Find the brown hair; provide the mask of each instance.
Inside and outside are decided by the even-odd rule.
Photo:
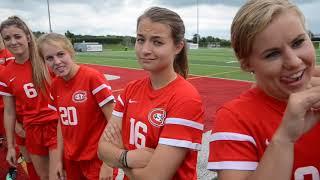
[[[189,69],[188,65],[187,50],[184,36],[185,34],[185,28],[184,23],[181,18],[178,14],[168,9],[159,7],[152,7],[148,9],[138,18],[137,23],[137,29],[141,20],[145,18],[149,18],[152,22],[156,22],[168,25],[171,29],[171,35],[176,45],[180,43],[182,41],[184,42],[184,46],[180,52],[176,56],[173,64],[175,72],[176,72],[185,78],[187,78]]]
[[[301,21],[305,29],[305,20],[303,15],[296,5],[295,5],[288,0],[250,0],[245,4],[243,5],[237,13],[233,20],[231,27],[231,38],[232,46],[237,57],[243,70],[248,71],[247,67],[248,63],[247,59],[250,55],[252,51],[253,42],[257,34],[263,31],[272,21],[275,17],[284,12],[288,11],[292,11],[296,13]]]
[[[30,40],[28,44],[30,57],[29,56],[32,65],[32,69],[33,83],[34,83],[36,87],[40,88],[43,93],[46,93],[46,83],[50,84],[51,80],[48,70],[45,64],[41,59],[38,53],[38,49],[37,47],[35,38],[32,32],[28,27],[24,21],[20,18],[16,16],[12,16],[10,17],[9,17],[1,23],[0,27],[0,31],[1,33],[4,28],[6,28],[10,26],[14,26],[22,30]]]
[[[65,36],[60,34],[54,33],[49,33],[47,34],[42,35],[38,38],[37,43],[39,51],[40,56],[44,61],[43,53],[42,55],[42,50],[43,44],[48,44],[60,47],[67,51],[70,55],[73,60],[75,57],[75,52],[73,47],[69,39]]]

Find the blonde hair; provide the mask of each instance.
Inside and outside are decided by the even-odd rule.
[[[47,89],[46,88],[46,83],[50,84],[51,83],[51,79],[47,68],[45,64],[41,59],[38,52],[38,48],[37,47],[35,38],[32,32],[28,27],[24,21],[20,18],[16,16],[13,16],[9,17],[1,23],[0,28],[0,33],[5,28],[12,26],[14,26],[22,30],[30,40],[30,42],[28,42],[28,45],[30,57],[29,56],[32,66],[32,70],[33,82],[37,88],[40,88],[42,92],[46,94]]]
[[[66,36],[60,34],[54,33],[49,33],[40,36],[37,41],[40,56],[44,61],[44,57],[42,53],[43,49],[42,48],[44,44],[47,44],[62,48],[67,51],[70,55],[72,59],[75,59],[75,52],[71,42],[70,41]]]
[[[231,27],[231,43],[234,50],[236,56],[240,62],[241,68],[247,72],[247,59],[250,55],[252,51],[253,42],[257,34],[263,31],[272,21],[276,17],[284,12],[291,11],[295,12],[298,16],[305,29],[305,19],[298,7],[288,0],[250,0],[245,4],[243,5],[237,13],[233,20]]]

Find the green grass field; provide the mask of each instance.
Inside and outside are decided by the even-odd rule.
[[[243,72],[239,67],[238,62],[233,54],[232,49],[228,48],[215,48],[213,49],[205,49],[191,50],[188,52],[190,69],[190,74],[197,75],[212,77],[226,78],[231,79],[244,80],[253,81],[253,76],[246,72]],[[105,65],[121,67],[140,68],[140,67],[136,60],[135,54],[133,50],[125,51],[115,51],[107,49],[103,52],[77,53],[76,59],[81,63],[85,63]],[[320,49],[317,49],[317,64],[320,64]]]

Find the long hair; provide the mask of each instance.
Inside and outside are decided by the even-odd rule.
[[[138,18],[137,23],[137,29],[141,20],[145,18],[149,18],[152,22],[156,22],[168,25],[171,29],[171,35],[174,41],[175,45],[177,45],[181,42],[185,43],[181,51],[176,56],[173,64],[175,72],[176,72],[185,78],[187,78],[189,69],[188,64],[187,51],[185,37],[184,39],[185,33],[185,28],[184,23],[181,18],[178,14],[168,9],[159,7],[150,7],[152,8],[148,9]]]
[[[32,74],[33,82],[38,89],[39,87],[41,91],[46,94],[47,89],[46,88],[46,84],[50,84],[51,83],[51,79],[47,68],[45,64],[42,60],[39,55],[38,49],[35,38],[32,32],[28,27],[24,21],[20,18],[16,16],[12,16],[10,17],[9,17],[1,23],[0,28],[0,33],[5,28],[12,26],[14,26],[22,30],[30,40],[28,44],[29,52],[30,56],[29,58],[31,62],[32,66]]]

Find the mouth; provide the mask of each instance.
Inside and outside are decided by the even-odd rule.
[[[64,71],[64,67],[62,66],[57,67],[55,69],[56,71],[61,73],[62,72]]]
[[[281,76],[280,79],[281,81],[289,84],[294,83],[300,81],[303,77],[304,73],[306,69],[302,69],[304,70],[301,70],[295,73],[285,76]]]

